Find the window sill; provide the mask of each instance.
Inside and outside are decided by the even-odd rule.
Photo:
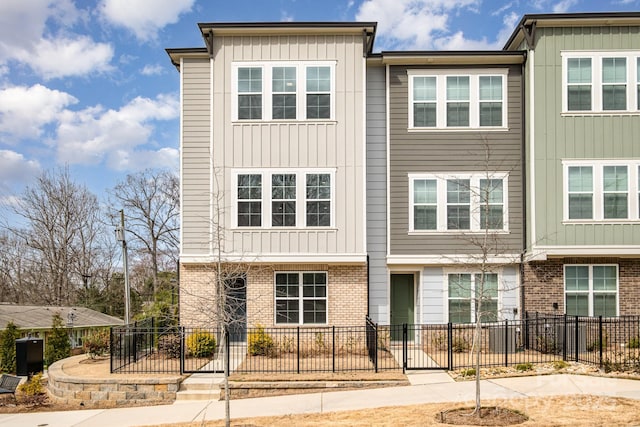
[[[438,231],[440,230],[426,231],[422,231],[411,230],[407,233],[411,236],[416,235],[416,236],[431,235],[481,235],[485,234],[485,230],[446,230]],[[489,230],[488,235],[506,235],[510,234],[510,230]]]
[[[563,111],[561,114],[562,117],[578,117],[601,116],[605,117],[609,116],[635,116],[640,115],[640,111],[628,110],[630,111]]]
[[[437,128],[428,128],[414,127],[410,127],[406,130],[410,133],[421,133],[456,132],[507,132],[511,129],[508,127],[481,127],[477,128],[463,127]]]
[[[290,125],[298,124],[337,124],[337,119],[310,119],[288,120],[236,120],[231,121],[232,125],[237,126],[244,125],[267,124],[292,124]]]
[[[628,219],[626,220],[622,219],[608,220],[602,219],[604,220],[563,220],[562,225],[615,225],[640,224],[640,219]]]
[[[230,227],[229,230],[234,231],[239,231],[262,232],[271,232],[276,231],[280,232],[295,231],[301,232],[318,231],[332,231],[337,233],[338,229],[334,227],[241,227],[235,226],[237,227]]]

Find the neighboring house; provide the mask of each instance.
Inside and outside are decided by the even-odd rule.
[[[370,59],[368,108],[376,119],[368,123],[368,141],[371,151],[368,167],[371,215],[375,220],[376,206],[382,206],[382,192],[386,191],[386,236],[381,235],[382,220],[369,224],[370,243],[386,242],[386,259],[381,257],[380,247],[369,246],[371,267],[377,275],[371,278],[370,311],[376,321],[390,324],[465,322],[474,321],[473,295],[481,280],[479,265],[483,258],[490,264],[485,276],[485,319],[512,319],[519,316],[520,262],[524,242],[522,149],[523,139],[522,69],[525,56],[523,52],[492,51],[488,52],[387,52]],[[386,129],[378,126],[385,112]],[[485,231],[489,233],[486,243],[481,245]],[[379,159],[386,154],[386,165]],[[386,106],[380,104],[386,94]]]
[[[4,304],[0,303],[0,330],[4,330],[9,322],[14,322],[22,337],[29,337],[42,338],[45,345],[52,326],[53,317],[56,313],[61,316],[64,326],[68,329],[72,349],[82,347],[83,339],[94,330],[107,327],[123,325],[123,320],[88,308],[80,307],[36,306],[25,306]]]
[[[181,322],[186,325],[211,324],[213,275],[216,261],[246,266],[246,276],[233,296],[245,303],[235,309],[250,326],[361,325],[367,313],[366,176],[365,128],[366,58],[372,47],[375,28],[374,23],[280,23],[199,23],[206,48],[166,49],[180,73],[181,101],[181,208],[182,218],[180,260],[181,286]]]
[[[525,15],[505,46],[505,50],[527,50],[526,79],[526,154],[528,171],[527,198],[527,262],[524,267],[525,309],[531,311],[566,313],[570,315],[609,316],[637,314],[640,295],[640,149],[640,12],[628,13],[610,13]]]

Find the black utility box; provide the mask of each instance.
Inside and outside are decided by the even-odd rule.
[[[24,338],[16,340],[16,374],[19,376],[27,376],[36,373],[43,372],[43,340],[38,338]]]

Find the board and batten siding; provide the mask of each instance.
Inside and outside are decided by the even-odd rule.
[[[183,58],[181,70],[183,119],[182,128],[181,167],[182,195],[181,255],[195,255],[208,254],[210,250],[210,204],[211,190],[210,185],[211,175],[210,130],[210,99],[211,95],[210,80],[210,63],[208,58],[197,59],[193,58]]]
[[[215,180],[224,193],[223,198],[225,238],[225,252],[236,255],[269,254],[365,254],[364,197],[365,188],[364,127],[364,75],[363,44],[362,35],[321,35],[233,36],[214,37],[213,76],[214,80],[213,129],[214,148],[213,161]],[[335,168],[334,221],[335,227],[331,229],[229,229],[232,222],[232,170],[243,168]],[[314,61],[335,61],[335,120],[287,122],[259,121],[248,123],[232,122],[232,63],[242,61]]]
[[[562,115],[562,51],[587,50],[591,51],[640,50],[640,27],[607,27],[538,28],[536,34],[534,91],[535,171],[535,236],[531,237],[534,245],[548,246],[597,245],[640,245],[640,223],[630,224],[563,224],[563,178],[562,159],[640,159],[640,115],[594,115],[576,116]]]
[[[386,94],[385,90],[386,80],[385,66],[369,66],[367,70],[366,144],[367,174],[367,250],[369,257],[369,315],[374,322],[389,323],[389,293],[388,284],[389,278],[386,264],[387,236],[386,218],[387,214],[386,171]]]
[[[521,253],[523,245],[522,131],[523,122],[522,91],[522,69],[520,65],[512,66],[495,67],[501,69],[508,68],[507,89],[508,129],[495,131],[408,131],[408,79],[407,70],[411,67],[395,66],[390,67],[389,87],[390,147],[390,226],[390,255],[420,255],[471,254],[479,252],[479,248],[470,242],[463,233],[434,233],[409,235],[409,173],[443,174],[448,173],[488,173],[487,169],[497,172],[508,172],[508,233],[499,235],[498,247],[500,254]],[[475,67],[454,68],[462,73]],[[428,67],[413,67],[428,73]],[[488,162],[484,161],[489,148]],[[480,66],[484,70],[490,67]]]

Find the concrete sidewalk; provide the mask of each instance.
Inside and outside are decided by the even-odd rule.
[[[444,372],[436,371],[409,374],[410,386],[319,393],[235,400],[231,402],[232,418],[309,413],[318,413],[428,403],[467,401],[475,399],[475,385],[473,381],[455,382]],[[170,405],[142,407],[56,412],[27,413],[23,414],[0,414],[0,426],[34,427],[39,426],[55,427],[80,426],[138,426],[219,419],[224,418],[224,401],[182,401]],[[558,395],[589,395],[631,398],[640,400],[640,381],[564,374],[486,380],[482,381],[482,399],[500,399]]]

